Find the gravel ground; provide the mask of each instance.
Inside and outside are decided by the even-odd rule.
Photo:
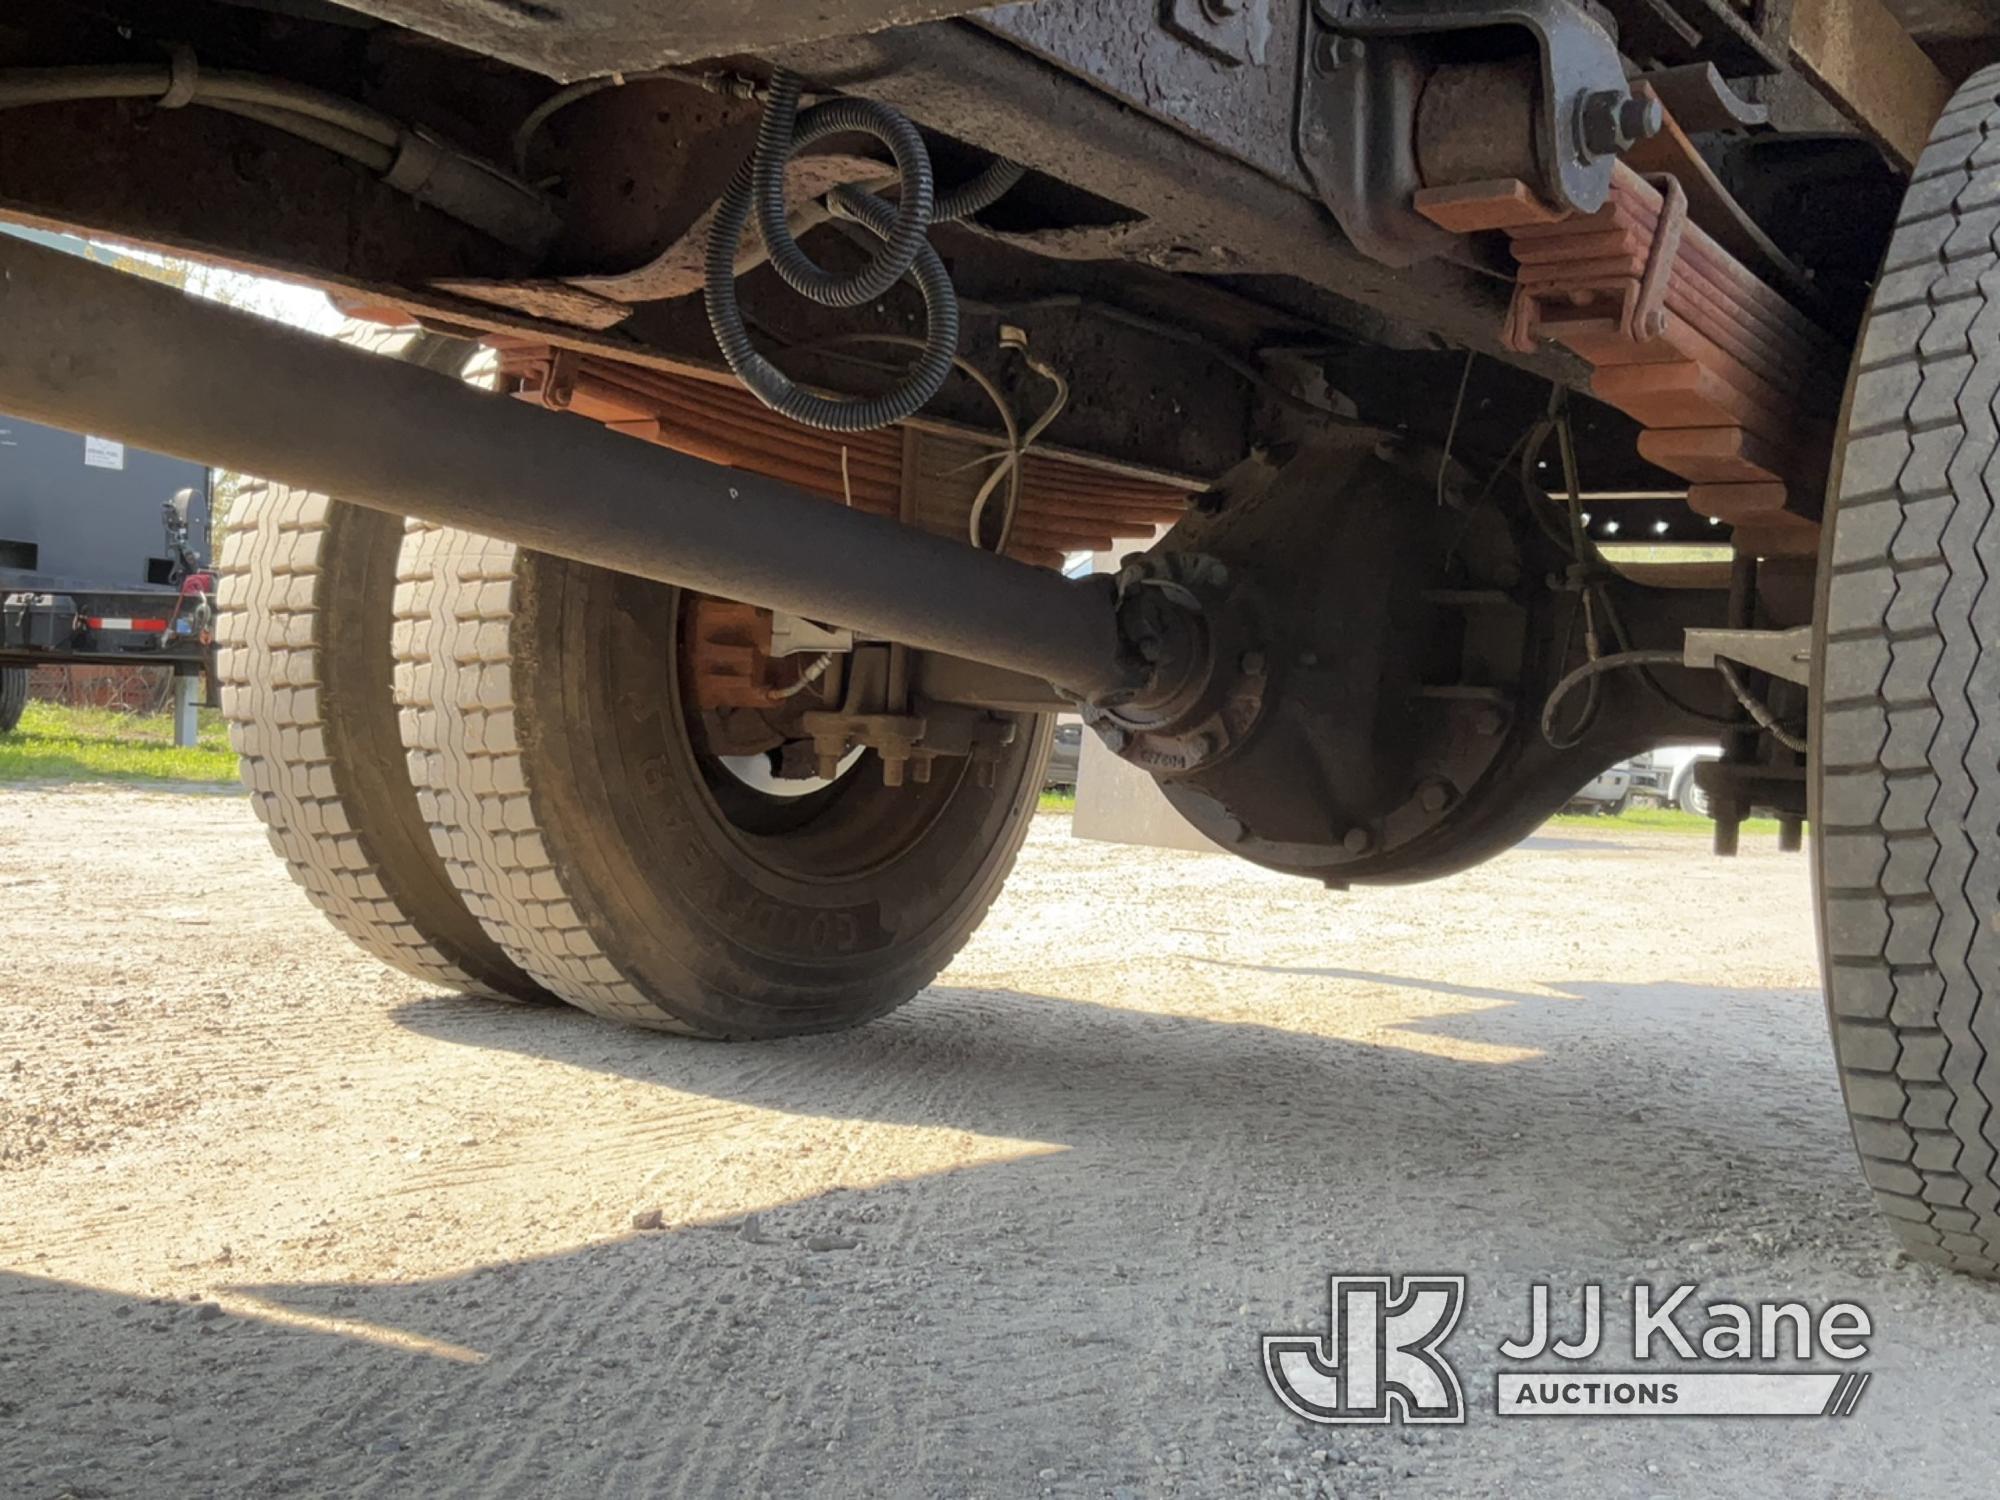
[[[0,955],[0,1493],[7,1496],[1216,1495],[1970,1495],[1991,1493],[2000,1294],[1902,1261],[1873,1216],[1850,1156],[1816,993],[1805,862],[1763,844],[1721,863],[1692,838],[1604,830],[1544,837],[1469,875],[1413,889],[1337,895],[1227,861],[1075,843],[1045,816],[990,922],[932,991],[890,1020],[835,1038],[736,1048],[626,1032],[574,1012],[505,1007],[426,991],[351,951],[287,883],[239,798],[16,789],[0,795]],[[1865,1403],[1847,1420],[1515,1421],[1491,1412],[1496,1344],[1521,1330],[1528,1282],[1605,1282],[1608,1312],[1632,1280],[1700,1281],[1706,1294],[1859,1300],[1876,1319]],[[1323,1330],[1331,1272],[1465,1271],[1471,1302],[1449,1346],[1473,1406],[1463,1429],[1314,1428],[1287,1416],[1260,1377],[1259,1333]]]

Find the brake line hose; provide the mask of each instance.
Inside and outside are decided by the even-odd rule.
[[[959,307],[950,276],[926,237],[930,225],[967,216],[991,204],[1018,182],[1025,168],[997,159],[969,183],[939,199],[928,151],[917,128],[901,113],[876,101],[841,97],[800,113],[801,78],[783,70],[774,77],[754,152],[737,173],[717,207],[705,255],[706,305],[712,331],[732,372],[766,406],[793,420],[821,430],[849,434],[889,425],[911,416],[936,395],[953,367],[959,340]],[[877,298],[908,276],[925,301],[927,325],[922,354],[892,390],[868,397],[823,396],[800,387],[754,348],[738,303],[735,284],[738,248],[753,215],[775,271],[797,293],[823,306],[848,310]],[[800,249],[789,228],[784,198],[786,167],[801,148],[829,135],[858,133],[872,135],[888,147],[897,167],[899,192],[895,205],[853,185],[835,189],[828,199],[835,212],[865,227],[880,244],[864,267],[849,276],[828,272]]]

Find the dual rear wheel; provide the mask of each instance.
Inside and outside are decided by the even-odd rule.
[[[552,997],[636,1025],[715,1038],[764,1038],[838,1028],[879,1016],[919,992],[963,944],[997,894],[1033,816],[1050,724],[1026,715],[983,785],[966,761],[940,760],[929,783],[886,786],[871,753],[803,795],[744,777],[703,749],[681,672],[684,596],[671,588],[271,485],[241,499],[220,566],[219,662],[226,715],[255,808],[292,873],[332,922],[373,955],[426,982],[515,1000]],[[465,354],[420,340],[410,355],[454,370]]]
[[[989,786],[977,784],[966,761],[941,761],[929,783],[885,786],[871,754],[803,796],[760,790],[697,744],[681,671],[683,596],[673,589],[455,531],[413,529],[406,540],[396,600],[396,678],[412,781],[449,879],[509,960],[544,989],[591,1012],[639,1025],[716,1037],[771,1037],[843,1027],[881,1015],[922,989],[957,951],[997,894],[1032,817],[1047,740],[1043,724],[1016,734]]]

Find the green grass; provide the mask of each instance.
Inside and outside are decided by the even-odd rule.
[[[174,747],[171,715],[140,716],[102,709],[75,709],[31,701],[14,733],[0,736],[0,781],[139,781],[229,784],[237,780],[237,762],[218,711],[200,710],[198,745],[187,750]]]
[[[1612,831],[1622,828],[1655,830],[1707,836],[1713,826],[1711,819],[1669,808],[1635,807],[1619,815],[1559,814],[1550,820],[1550,826],[1598,829]],[[1742,834],[1750,836],[1767,835],[1775,837],[1779,827],[1775,818],[1746,818],[1741,827]]]
[[[101,709],[72,709],[34,701],[28,705],[18,730],[0,738],[0,781],[148,781],[231,784],[237,780],[237,762],[218,711],[201,709],[199,745],[186,751],[173,746],[170,715],[139,716]],[[1655,830],[1706,836],[1712,826],[1708,819],[1664,808],[1634,808],[1618,816],[1560,814],[1550,820],[1551,826],[1615,831],[1621,828]],[[1039,799],[1039,812],[1073,813],[1077,802],[1073,791],[1044,790]],[[1752,818],[1743,823],[1744,834],[1776,836],[1777,825],[1774,819]]]

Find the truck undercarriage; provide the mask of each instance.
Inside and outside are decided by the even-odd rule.
[[[1050,712],[1070,706],[1208,837],[1252,860],[1338,887],[1446,874],[1508,847],[1606,765],[1661,743],[1722,741],[1705,779],[1723,851],[1752,806],[1815,822],[1835,1040],[1868,1176],[1916,1249],[1974,1270],[2000,1265],[2000,1130],[1989,1123],[1980,879],[2000,856],[1982,788],[1984,507],[1999,367],[1982,294],[2000,203],[1985,151],[1994,20],[1977,5],[1843,0],[1214,0],[662,5],[646,0],[75,2],[0,21],[0,216],[317,284],[357,318],[425,330],[401,367],[12,241],[0,243],[0,408],[279,480],[224,562],[223,676],[251,784],[281,852],[349,932],[425,976],[708,1035],[763,1036],[851,1023],[899,1003],[935,973],[991,900],[1030,810]],[[1063,560],[1165,528],[1112,575],[1070,580]],[[496,350],[502,399],[453,379],[475,342]],[[343,642],[367,637],[367,667],[334,688]]]

